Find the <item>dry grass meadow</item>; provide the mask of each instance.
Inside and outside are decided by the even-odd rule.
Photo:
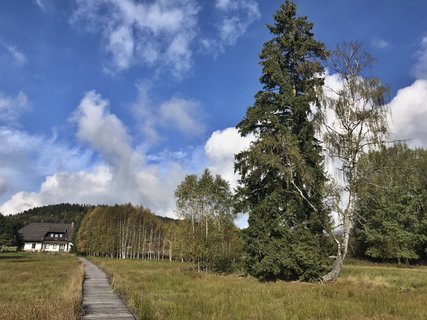
[[[66,254],[62,255],[36,254],[14,253],[0,254],[0,320],[25,320],[29,319],[46,320],[58,319],[63,320],[73,320],[80,319],[81,289],[84,274],[82,265],[75,256]]]
[[[187,264],[163,262],[101,259],[91,259],[110,274],[114,288],[126,299],[130,307],[143,319],[300,319],[412,319],[427,319],[427,268],[401,268],[370,264],[351,264],[346,266],[343,275],[336,283],[323,285],[292,282],[261,283],[255,279],[236,274],[224,276],[212,274],[194,273]]]
[[[117,260],[94,258],[90,259],[103,268],[110,275],[114,289],[122,295],[132,309],[143,319],[325,319],[376,319],[380,320],[397,319],[427,319],[427,268],[419,267],[405,268],[356,262],[347,265],[341,278],[335,283],[326,285],[289,282],[262,283],[253,278],[239,274],[223,275],[195,273],[188,264],[175,262],[130,260]],[[83,277],[83,267],[74,255],[54,255],[10,253],[0,255],[0,320],[32,319],[45,320],[49,319],[74,320],[80,318],[81,288]]]

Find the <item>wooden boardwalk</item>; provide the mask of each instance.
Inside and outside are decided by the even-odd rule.
[[[96,266],[84,258],[80,258],[84,265],[85,273],[85,277],[83,287],[83,301],[82,305],[83,313],[83,318],[88,320],[93,319],[101,319],[134,320],[136,319],[121,299],[111,290],[106,274],[103,272]]]

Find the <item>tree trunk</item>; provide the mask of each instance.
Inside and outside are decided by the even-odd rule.
[[[336,281],[341,272],[343,264],[343,259],[340,257],[336,257],[336,259],[333,267],[331,271],[320,279],[323,282],[331,282]]]
[[[334,239],[337,244],[337,254],[334,265],[331,271],[320,279],[323,282],[331,282],[336,281],[341,272],[343,265],[345,259],[348,252],[348,247],[351,230],[352,225],[353,209],[353,193],[350,191],[347,205],[343,213],[343,223],[342,225],[343,229],[343,233],[339,240],[335,235],[333,235]]]

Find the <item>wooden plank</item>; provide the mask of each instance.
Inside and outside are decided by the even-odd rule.
[[[92,319],[97,320],[101,319],[136,320],[136,318],[130,311],[121,298],[111,290],[108,279],[105,273],[103,272],[96,266],[84,258],[80,258],[84,265],[85,271],[85,277],[83,287],[83,301],[82,305],[83,315],[83,320],[88,320]]]

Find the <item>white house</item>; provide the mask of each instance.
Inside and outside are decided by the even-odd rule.
[[[20,239],[23,251],[36,252],[44,251],[45,252],[70,252],[72,245],[71,241],[74,229],[74,224],[46,223],[30,223],[30,224],[20,229],[19,228]]]

